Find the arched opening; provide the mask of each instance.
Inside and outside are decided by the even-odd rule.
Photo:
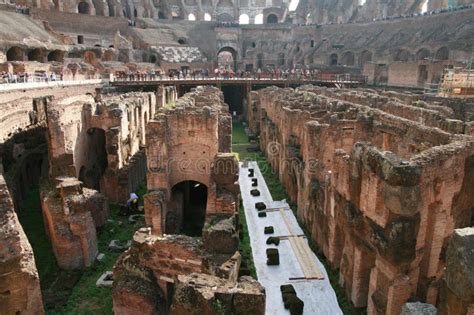
[[[341,64],[345,65],[346,66],[354,66],[355,62],[354,52],[347,52],[345,53],[344,53],[341,60]]]
[[[246,25],[244,24],[249,24],[249,16],[246,14],[241,14],[239,17],[239,24]]]
[[[365,65],[364,64],[368,63],[372,61],[372,52],[366,50],[362,52],[359,59],[359,64],[361,68]]]
[[[98,128],[92,128],[87,131],[86,140],[87,146],[86,157],[84,161],[84,165],[80,169],[78,178],[83,182],[86,187],[100,191],[100,181],[108,165],[106,146],[106,139],[105,130]]]
[[[196,21],[196,16],[192,13],[191,12],[188,16],[188,20],[191,21]]]
[[[138,17],[138,13],[136,9],[134,9],[134,17],[137,18]]]
[[[330,55],[329,60],[329,65],[334,66],[336,66],[338,63],[338,55],[335,53],[334,53]]]
[[[184,38],[180,38],[179,40],[178,38],[178,43],[182,45],[188,44],[187,43],[187,42]]]
[[[96,60],[96,56],[94,52],[92,51],[86,51],[84,54],[84,60],[85,62],[90,64],[94,64]]]
[[[112,50],[106,50],[103,55],[102,58],[103,61],[113,61],[114,59],[114,51]]]
[[[316,41],[312,40],[310,42],[310,47],[313,48],[314,48],[315,44],[315,42]]]
[[[416,59],[417,61],[426,60],[430,58],[431,54],[431,53],[428,49],[424,48],[421,48],[416,54]]]
[[[226,69],[231,69],[236,70],[237,62],[237,54],[236,50],[230,47],[224,47],[219,50],[217,57],[218,65],[219,67],[223,67]]]
[[[402,49],[397,51],[394,57],[394,61],[407,61],[411,60],[411,53],[406,50]]]
[[[263,24],[263,18],[264,20],[263,14],[257,14],[255,17],[255,24]]]
[[[24,49],[14,46],[16,47],[11,47],[7,52],[7,61],[24,61],[25,57],[25,53]]]
[[[64,52],[63,52],[59,50],[53,50],[55,51],[51,51],[48,55],[48,57],[47,57],[49,62],[54,61],[59,62],[63,62],[64,58]]]
[[[201,236],[205,220],[206,213],[208,189],[204,184],[194,181],[184,181],[174,186],[171,191],[171,198],[168,210],[166,216],[165,231],[169,234],[175,234],[179,233],[191,236]]]
[[[44,58],[44,53],[42,49],[37,48],[28,52],[28,61],[32,61],[43,62]]]
[[[158,14],[158,18],[161,19],[166,19],[166,16],[161,10]]]
[[[274,24],[278,23],[278,19],[277,15],[273,14],[271,14],[267,16],[267,24]]]
[[[446,47],[442,47],[436,51],[435,59],[440,60],[448,60],[449,58],[449,49]]]
[[[222,13],[218,15],[218,18],[217,18],[219,22],[234,22],[234,17],[231,15],[227,13]]]
[[[157,58],[156,55],[151,55],[150,58],[150,63],[156,63],[157,62]]]
[[[78,13],[81,14],[90,14],[90,7],[89,3],[85,2],[80,2],[78,5]]]
[[[204,21],[212,21],[212,18],[210,14],[209,13],[205,13],[204,16]]]

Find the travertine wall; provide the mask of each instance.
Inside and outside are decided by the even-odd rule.
[[[196,181],[206,186],[208,190],[206,211],[206,215],[225,213],[232,215],[237,210],[237,202],[238,188],[236,184],[238,170],[236,166],[237,162],[234,156],[230,154],[231,146],[231,117],[224,102],[222,93],[214,87],[200,87],[177,100],[175,108],[164,108],[146,125],[146,150],[148,167],[147,180],[148,193],[145,197],[145,216],[147,224],[152,227],[157,234],[163,233],[167,214],[173,211],[173,207],[168,203],[171,199],[171,190],[175,185],[185,181]]]
[[[392,99],[370,92],[349,92],[306,87],[296,91],[270,88],[253,93],[249,117],[250,130],[260,135],[260,144],[274,169],[287,189],[291,199],[298,202],[298,215],[332,266],[340,269],[340,281],[352,303],[357,307],[367,306],[369,314],[399,314],[402,304],[413,295],[431,304],[437,304],[439,283],[443,276],[445,248],[453,229],[470,225],[474,205],[473,182],[474,138],[462,134],[465,126],[462,121],[452,121],[450,109],[442,110],[435,106],[429,109],[405,103],[393,94]]]
[[[0,172],[0,278],[0,310],[2,314],[17,314],[21,313],[30,314],[44,314],[39,278],[31,246],[20,224],[13,205],[11,197],[2,174]]]

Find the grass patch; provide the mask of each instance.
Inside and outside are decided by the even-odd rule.
[[[120,208],[115,205],[110,205],[110,218],[114,222],[107,222],[106,225],[98,230],[98,247],[100,252],[105,254],[104,261],[96,263],[92,266],[84,270],[82,276],[74,288],[65,306],[57,307],[46,312],[49,314],[113,314],[112,309],[112,289],[108,288],[96,288],[96,280],[106,271],[111,271],[120,253],[111,252],[107,249],[110,241],[115,239],[123,241],[126,241],[131,239],[135,231],[139,226],[134,225],[128,222],[128,218],[119,215]]]
[[[239,211],[239,218],[242,229],[243,236],[239,243],[239,252],[241,253],[242,259],[246,264],[251,276],[255,279],[257,279],[256,269],[254,264],[253,259],[248,230],[245,214],[242,204],[241,203]]]
[[[103,261],[83,270],[73,271],[62,270],[57,266],[51,243],[45,233],[38,187],[29,191],[18,214],[22,226],[33,248],[46,310],[46,314],[112,314],[112,290],[108,288],[97,288],[95,283],[103,272],[111,270],[120,254],[108,251],[108,244],[114,239],[125,241],[130,240],[136,230],[140,227],[139,223],[134,225],[128,222],[128,217],[120,216],[119,205],[110,205],[110,218],[114,222],[108,222],[97,231],[99,253],[104,253],[105,257]],[[141,202],[146,191],[146,184],[142,184],[137,191]]]
[[[247,140],[247,143],[241,143],[237,145],[233,145],[233,152],[240,161],[246,159],[256,161],[265,180],[273,199],[278,200],[286,199],[288,203],[293,211],[308,240],[310,247],[320,260],[324,266],[328,274],[329,280],[335,292],[340,307],[344,314],[351,314],[359,315],[366,314],[366,309],[355,309],[347,299],[344,290],[339,284],[339,274],[338,270],[332,270],[329,265],[324,255],[311,238],[309,232],[303,222],[301,222],[296,214],[297,204],[291,201],[285,189],[279,179],[278,174],[274,172],[262,152],[247,152],[247,148],[251,147],[255,147],[255,145],[251,145]],[[233,130],[237,130],[238,132],[245,131],[242,125],[238,123],[233,123]]]

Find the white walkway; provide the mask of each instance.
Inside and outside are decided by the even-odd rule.
[[[266,288],[266,315],[289,314],[289,311],[284,309],[280,291],[280,284],[293,284],[299,298],[304,301],[304,314],[325,314],[336,315],[342,313],[337,301],[335,293],[330,284],[324,267],[309,247],[301,229],[293,213],[285,201],[273,201],[265,182],[256,162],[249,162],[247,168],[240,162],[240,173],[239,182],[251,243],[253,257],[259,282]],[[280,259],[280,266],[266,266],[266,248],[278,248]],[[267,209],[267,217],[262,218],[258,217],[258,212],[255,207],[255,202],[265,202]],[[266,241],[269,236],[281,237],[291,235],[293,236],[281,240],[279,246],[271,245],[266,245]],[[258,178],[258,187],[252,187],[252,180],[249,176],[249,168],[253,168],[255,173],[253,178]],[[274,233],[265,235],[264,226],[274,226]],[[250,191],[255,188],[259,190],[261,195],[257,197],[251,196]]]

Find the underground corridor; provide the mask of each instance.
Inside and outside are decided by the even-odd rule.
[[[184,234],[190,236],[201,236],[205,220],[206,213],[208,189],[205,185],[196,181],[185,181],[175,185],[172,189],[171,209],[174,210],[167,212],[166,223],[166,231],[170,234]]]

